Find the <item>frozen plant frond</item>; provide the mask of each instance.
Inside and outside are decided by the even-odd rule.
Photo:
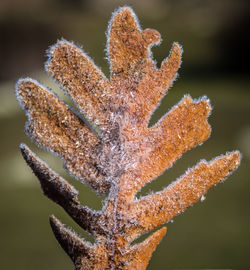
[[[44,86],[32,79],[28,78],[19,80],[16,87],[17,98],[28,119],[25,132],[41,147],[59,156],[63,161],[63,165],[70,175],[93,188],[97,194],[108,196],[99,212],[80,204],[77,190],[41,160],[25,145],[21,144],[20,149],[25,160],[39,180],[44,194],[59,205],[85,230],[94,236],[95,244],[88,243],[74,232],[66,227],[54,216],[50,216],[50,224],[59,243],[72,260],[77,270],[104,269],[135,269],[142,270],[146,268],[153,252],[166,232],[166,227],[160,228],[140,244],[130,245],[136,238],[166,223],[199,200],[204,200],[204,196],[210,188],[227,178],[240,164],[240,153],[236,151],[221,156],[209,162],[203,160],[163,190],[137,199],[136,194],[142,187],[157,177],[170,167],[187,151],[207,140],[210,134],[210,128],[207,119],[211,111],[211,105],[206,97],[196,100],[187,95],[152,127],[148,126],[149,118],[175,79],[181,63],[182,47],[175,42],[168,57],[157,68],[151,54],[151,47],[160,42],[160,35],[156,30],[140,28],[137,18],[130,7],[119,8],[113,15],[107,33],[107,53],[111,74],[108,79],[82,49],[65,40],[60,40],[49,50],[46,71],[63,89],[72,99],[80,111],[92,126],[88,124],[66,104]],[[93,132],[96,127],[99,132]]]

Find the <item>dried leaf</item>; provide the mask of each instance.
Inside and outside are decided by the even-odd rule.
[[[111,73],[109,80],[80,48],[65,40],[58,41],[50,50],[46,70],[60,85],[73,100],[90,125],[55,95],[36,81],[28,78],[17,81],[16,93],[20,104],[28,116],[26,132],[38,145],[60,156],[68,172],[84,183],[89,185],[99,194],[106,194],[107,198],[104,202],[102,210],[95,211],[81,205],[78,199],[78,193],[73,186],[53,171],[24,144],[20,146],[24,158],[39,180],[45,195],[58,204],[85,230],[95,236],[95,244],[87,243],[53,216],[50,219],[52,229],[58,241],[74,263],[77,270],[104,269],[135,269],[142,270],[146,268],[153,252],[166,232],[166,228],[162,227],[141,243],[133,245],[131,243],[142,234],[150,231],[166,223],[198,200],[212,187],[222,181],[236,169],[240,162],[240,152],[232,152],[208,162],[203,160],[162,191],[136,199],[135,195],[143,186],[160,175],[188,150],[204,142],[210,136],[210,125],[206,122],[212,108],[206,96],[196,101],[187,95],[152,127],[148,126],[150,116],[176,78],[181,62],[182,49],[178,43],[174,43],[168,58],[163,61],[159,70],[151,57],[151,47],[160,42],[160,33],[151,29],[142,30],[131,8],[124,7],[115,12],[109,25],[107,49]]]

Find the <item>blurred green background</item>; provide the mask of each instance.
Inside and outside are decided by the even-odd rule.
[[[18,145],[22,142],[26,143],[57,172],[64,176],[79,189],[81,202],[96,209],[101,209],[101,200],[88,188],[67,176],[61,166],[61,161],[38,148],[24,135],[24,124],[27,119],[17,104],[14,94],[14,87],[18,78],[28,76],[38,80],[58,92],[58,88],[43,71],[47,48],[63,37],[82,45],[84,49],[109,77],[108,67],[104,52],[106,40],[105,33],[110,16],[114,9],[125,4],[133,7],[138,16],[143,28],[156,28],[162,35],[163,41],[161,46],[153,48],[153,53],[159,64],[167,56],[173,41],[178,41],[184,48],[183,64],[179,72],[180,76],[156,112],[151,122],[156,121],[163,113],[167,111],[187,93],[196,98],[205,95],[209,97],[214,108],[209,120],[213,129],[212,134],[208,141],[187,153],[169,170],[165,174],[142,190],[142,195],[152,190],[159,190],[184,173],[187,168],[194,165],[202,158],[210,159],[228,151],[239,149],[243,155],[242,165],[225,183],[219,185],[209,192],[206,201],[198,203],[168,224],[168,232],[150,261],[149,269],[250,269],[250,217],[249,213],[250,199],[249,165],[250,155],[250,128],[249,27],[249,1],[239,0],[167,0],[120,1],[114,0],[0,0],[0,137],[0,237],[1,241],[0,254],[1,269],[49,269],[60,270],[73,269],[72,263],[57,243],[49,227],[48,218],[52,213],[85,237],[91,240],[59,207],[43,196],[37,180],[26,165],[19,152]]]

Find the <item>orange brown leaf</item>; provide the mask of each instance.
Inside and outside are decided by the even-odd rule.
[[[148,125],[151,115],[176,78],[181,62],[182,48],[177,42],[173,44],[169,57],[162,62],[158,69],[152,57],[151,47],[159,43],[161,38],[157,31],[150,29],[142,30],[134,13],[130,7],[117,9],[112,18],[108,30],[107,52],[110,65],[110,78],[108,79],[86,54],[82,49],[65,40],[58,41],[49,51],[46,70],[72,99],[84,118],[74,111],[50,91],[36,81],[28,78],[18,81],[16,89],[17,98],[28,118],[26,133],[41,147],[56,154],[63,160],[64,166],[70,174],[91,187],[99,194],[107,196],[100,211],[95,211],[81,204],[78,198],[78,193],[73,186],[52,170],[23,143],[20,147],[23,157],[39,180],[44,194],[59,205],[85,230],[94,236],[95,244],[88,243],[54,217],[50,218],[51,227],[59,243],[72,260],[77,270],[106,269],[145,270],[152,254],[166,232],[166,227],[162,227],[142,242],[137,244],[131,244],[139,236],[163,225],[202,198],[208,190],[228,177],[240,164],[240,153],[236,151],[217,158],[209,162],[203,160],[163,190],[137,199],[136,194],[142,187],[157,177],[174,164],[185,152],[207,140],[211,130],[207,120],[211,111],[210,101],[205,97],[195,100],[187,95],[152,127]]]

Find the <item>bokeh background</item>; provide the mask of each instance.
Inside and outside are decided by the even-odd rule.
[[[198,203],[168,224],[168,232],[150,261],[149,269],[250,269],[250,217],[249,213],[250,201],[250,169],[250,120],[249,35],[249,0],[145,0],[141,1],[101,0],[0,0],[0,7],[0,179],[0,269],[45,269],[62,270],[73,269],[72,263],[57,243],[49,227],[48,216],[52,213],[92,242],[93,240],[85,233],[56,205],[43,196],[38,183],[19,153],[18,146],[21,142],[25,142],[56,171],[64,176],[79,189],[81,202],[96,209],[101,209],[101,200],[88,188],[67,176],[61,166],[60,160],[36,147],[24,133],[25,116],[17,104],[14,93],[15,84],[18,78],[28,76],[36,79],[58,92],[58,88],[43,71],[47,48],[63,37],[82,45],[84,49],[109,77],[109,72],[104,50],[106,41],[105,33],[110,16],[115,8],[125,5],[131,5],[137,14],[143,28],[156,28],[162,35],[163,41],[161,46],[153,48],[153,54],[159,64],[167,56],[173,41],[178,41],[184,48],[183,62],[179,77],[150,122],[152,123],[182,98],[184,94],[189,93],[195,98],[205,95],[209,97],[214,108],[209,120],[213,129],[212,134],[208,141],[187,153],[169,170],[165,174],[142,190],[142,195],[152,190],[159,190],[184,173],[187,168],[194,165],[202,158],[210,159],[228,151],[239,149],[243,155],[242,166],[224,183],[209,191],[207,200]]]

